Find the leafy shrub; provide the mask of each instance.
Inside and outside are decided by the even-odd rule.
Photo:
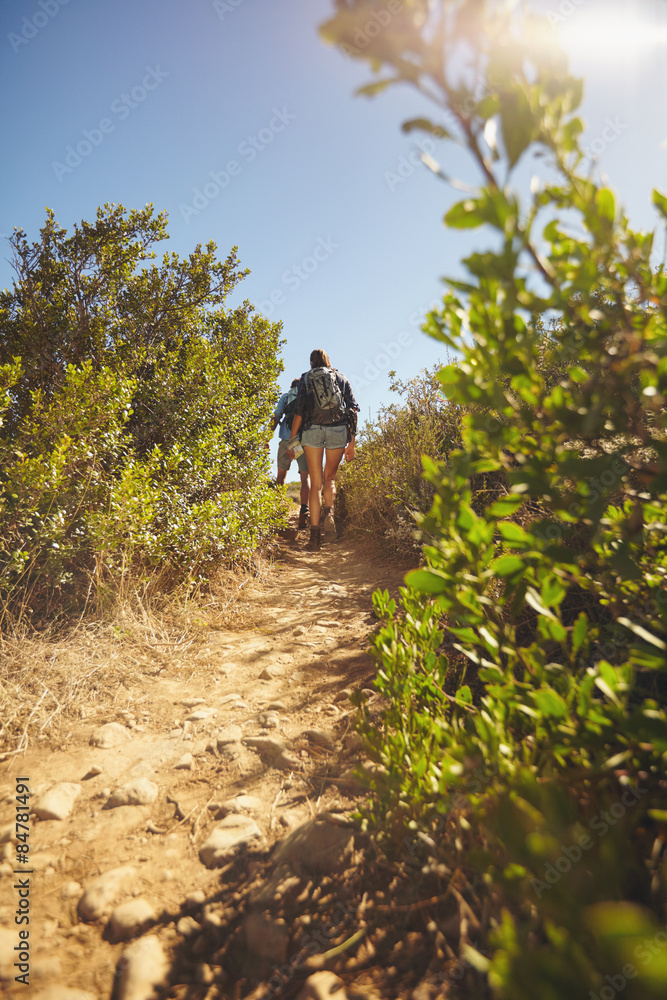
[[[82,222],[69,237],[49,213],[39,241],[31,245],[20,230],[12,238],[17,283],[0,297],[0,354],[2,425],[0,429],[0,593],[5,614],[27,608],[46,614],[64,602],[115,592],[137,579],[160,580],[162,586],[200,578],[215,561],[238,559],[252,550],[282,517],[282,499],[269,486],[267,459],[262,444],[278,387],[280,327],[255,314],[249,302],[233,310],[225,310],[224,300],[243,276],[233,249],[225,262],[216,261],[214,244],[197,247],[185,261],[166,253],[160,265],[146,262],[155,257],[151,245],[167,237],[165,215],[153,215],[152,205],[139,212],[106,205],[93,223]]]
[[[467,915],[457,938],[460,957],[473,955],[494,993],[507,1000],[622,995],[631,998],[663,996],[667,985],[665,823],[667,616],[667,275],[652,263],[653,235],[632,231],[610,188],[582,170],[580,82],[572,78],[546,21],[512,4],[409,1],[376,39],[354,52],[355,32],[372,14],[372,2],[341,2],[324,32],[351,52],[392,70],[368,94],[404,80],[434,98],[447,125],[421,118],[405,124],[466,147],[484,181],[445,215],[451,229],[484,227],[493,234],[493,248],[466,258],[467,281],[455,281],[427,322],[426,330],[461,356],[439,374],[447,398],[463,409],[462,444],[444,463],[425,459],[426,475],[436,494],[422,525],[434,542],[425,548],[426,566],[408,574],[398,607],[385,593],[374,597],[383,625],[375,641],[379,688],[390,700],[378,729],[362,705],[362,728],[380,765],[368,813],[397,844],[406,836],[447,867],[453,894],[465,879]],[[508,182],[531,156],[542,179],[520,198]],[[474,503],[473,476],[495,475],[499,490]],[[470,664],[452,676],[451,648]],[[477,933],[492,952],[490,960],[471,947]],[[667,198],[655,191],[652,202],[667,219]]]
[[[375,420],[367,421],[360,431],[356,460],[341,469],[338,502],[348,518],[351,534],[371,539],[382,550],[396,556],[414,559],[419,550],[415,527],[415,516],[429,510],[433,497],[433,486],[423,478],[422,454],[434,459],[445,458],[459,443],[460,408],[444,399],[434,371],[424,370],[420,375],[407,382],[400,382],[392,372],[391,390],[403,397],[402,402],[383,407]]]

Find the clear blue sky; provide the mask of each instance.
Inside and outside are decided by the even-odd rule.
[[[110,201],[137,208],[149,202],[169,213],[170,240],[156,248],[186,254],[198,243],[215,240],[221,257],[238,244],[241,263],[252,270],[238,293],[284,324],[284,385],[306,368],[311,347],[322,346],[356,386],[363,417],[391,399],[386,372],[391,366],[405,379],[443,358],[441,347],[419,331],[419,318],[442,293],[441,276],[459,272],[458,260],[485,237],[445,231],[441,217],[458,195],[423,167],[409,164],[416,140],[401,133],[399,122],[424,110],[410,91],[394,91],[374,100],[352,97],[353,88],[370,78],[366,68],[321,43],[316,28],[332,12],[329,0],[39,0],[7,0],[0,13],[2,168],[0,232],[6,235],[19,225],[35,239],[49,205],[63,226],[94,216],[97,206]],[[650,188],[667,189],[667,47],[658,27],[667,27],[666,0],[534,0],[561,22],[577,70],[587,77],[584,113],[589,141],[637,227],[654,228]],[[470,164],[444,146],[435,153],[453,174],[471,179]],[[635,15],[623,24],[620,11],[639,11],[653,21],[653,30],[640,33]],[[0,261],[0,287],[12,284],[6,239]],[[393,181],[401,165],[405,180]]]

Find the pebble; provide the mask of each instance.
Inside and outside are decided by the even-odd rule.
[[[199,851],[200,861],[208,868],[220,867],[242,845],[260,836],[261,832],[254,820],[247,816],[236,814],[228,814],[211,832]]]
[[[259,675],[259,679],[266,680],[272,680],[284,676],[284,671],[280,666],[272,665],[265,668]]]
[[[118,962],[118,987],[115,995],[117,1000],[150,1000],[154,995],[157,987],[166,985],[169,964],[158,938],[152,934],[138,939],[124,950]]]
[[[113,808],[126,805],[144,805],[154,803],[158,796],[158,786],[147,777],[133,779],[115,790],[107,801],[106,808]]]
[[[232,702],[242,702],[243,700],[240,694],[233,693],[222,697],[219,702],[220,706],[227,705]]]
[[[188,894],[185,899],[185,905],[188,907],[193,908],[204,903],[206,899],[206,894],[201,888]]]
[[[178,702],[187,708],[193,708],[199,705],[203,705],[206,703],[206,699],[202,698],[190,698]]]
[[[195,770],[195,761],[192,753],[188,752],[184,754],[174,766],[174,769],[182,769]]]
[[[264,809],[264,804],[261,799],[252,795],[241,794],[232,798],[226,800],[219,804],[218,809],[218,817],[221,818],[231,813],[247,813],[254,815],[261,813]]]
[[[191,916],[184,916],[177,921],[176,928],[179,933],[186,937],[190,936],[201,930],[201,925]]]
[[[61,889],[61,898],[65,900],[81,896],[83,893],[83,888],[81,884],[75,881],[69,881],[64,883]]]
[[[83,777],[82,780],[87,780],[97,776],[102,773],[102,769],[96,765],[92,765]]]
[[[302,736],[318,746],[321,746],[329,750],[333,750],[335,747],[335,742],[331,734],[321,729],[310,728],[303,731]]]
[[[351,854],[353,847],[353,834],[350,829],[321,819],[310,820],[298,827],[278,845],[274,858],[276,864],[292,863],[313,871],[330,873],[343,870]]]
[[[93,732],[90,738],[90,744],[98,747],[104,749],[112,748],[126,742],[130,739],[130,734],[126,727],[114,722],[110,722],[96,728]]]
[[[284,703],[280,701],[272,701],[266,706],[266,711],[283,711],[287,709]]]
[[[280,724],[280,720],[277,712],[273,711],[259,713],[258,720],[261,725],[268,729],[275,728],[279,728]]]
[[[118,905],[112,912],[109,919],[109,936],[112,943],[116,943],[127,939],[144,930],[156,920],[156,914],[149,902],[141,896]]]
[[[231,723],[230,725],[226,726],[217,734],[216,743],[218,749],[228,744],[233,743],[240,742],[242,738],[242,730],[240,726]]]
[[[98,876],[90,882],[78,904],[77,911],[80,918],[84,921],[91,922],[99,919],[109,912],[120,895],[129,889],[136,879],[136,869],[132,866],[122,866],[110,870]]]
[[[293,635],[297,636],[302,635],[304,635],[307,631],[306,627],[302,625],[296,627],[293,631]]]
[[[204,721],[216,713],[215,709],[209,707],[205,707],[197,710],[188,715],[185,721],[194,722]]]
[[[243,744],[257,750],[261,754],[270,757],[277,758],[284,754],[287,749],[287,744],[281,740],[271,737],[259,736],[261,737],[248,737],[243,740]]]
[[[347,1000],[347,995],[343,981],[332,972],[321,970],[309,976],[298,995],[296,1000]]]
[[[32,811],[40,820],[64,820],[71,814],[75,801],[82,789],[80,784],[71,782],[63,782],[57,784],[43,795],[38,798],[32,807]]]

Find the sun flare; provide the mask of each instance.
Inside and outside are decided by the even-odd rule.
[[[582,56],[588,60],[595,59],[610,61],[642,58],[649,50],[667,45],[667,14],[665,5],[652,3],[618,6],[610,4],[604,7],[597,5],[595,10],[569,1],[559,6],[568,14],[561,13],[557,22],[566,49],[573,55]]]

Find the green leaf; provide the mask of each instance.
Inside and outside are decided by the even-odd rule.
[[[656,188],[652,192],[652,201],[662,215],[667,219],[667,197],[659,192]]]
[[[567,705],[561,696],[551,689],[540,689],[534,693],[534,700],[541,713],[549,717],[561,718],[567,715]]]
[[[645,641],[664,651],[667,651],[667,643],[661,639],[649,632],[641,626],[624,617],[619,617],[617,621]]]
[[[472,704],[472,694],[469,686],[466,685],[459,688],[456,692],[456,699],[464,704],[468,705]]]
[[[404,121],[401,127],[403,132],[408,133],[414,130],[426,131],[440,139],[449,139],[453,138],[452,134],[442,126],[432,122],[430,119],[423,117],[419,117]]]
[[[530,105],[524,92],[517,88],[504,94],[501,99],[500,114],[504,144],[507,153],[510,169],[514,166],[532,141],[534,125]]]
[[[572,630],[572,645],[573,651],[576,655],[587,635],[588,629],[588,619],[584,612],[580,612],[576,622]]]
[[[490,563],[489,568],[494,574],[503,578],[515,575],[524,571],[526,565],[523,559],[517,556],[511,555],[504,555]]]
[[[515,513],[524,503],[524,498],[520,496],[512,496],[510,495],[494,502],[486,510],[486,515],[493,518],[503,518],[508,517]]]
[[[446,214],[444,220],[446,225],[452,228],[466,229],[479,227],[485,221],[480,211],[480,207],[479,202],[473,199],[467,199],[456,204]]]
[[[607,188],[600,188],[596,195],[595,201],[599,216],[613,223],[615,216],[615,201],[613,193]]]
[[[511,522],[504,522],[498,522],[496,527],[502,538],[507,542],[514,545],[521,545],[528,546],[532,545],[533,541],[532,537],[520,526]]]
[[[435,594],[444,592],[452,587],[451,581],[435,571],[426,569],[420,569],[409,572],[405,578],[406,584],[421,592]]]

